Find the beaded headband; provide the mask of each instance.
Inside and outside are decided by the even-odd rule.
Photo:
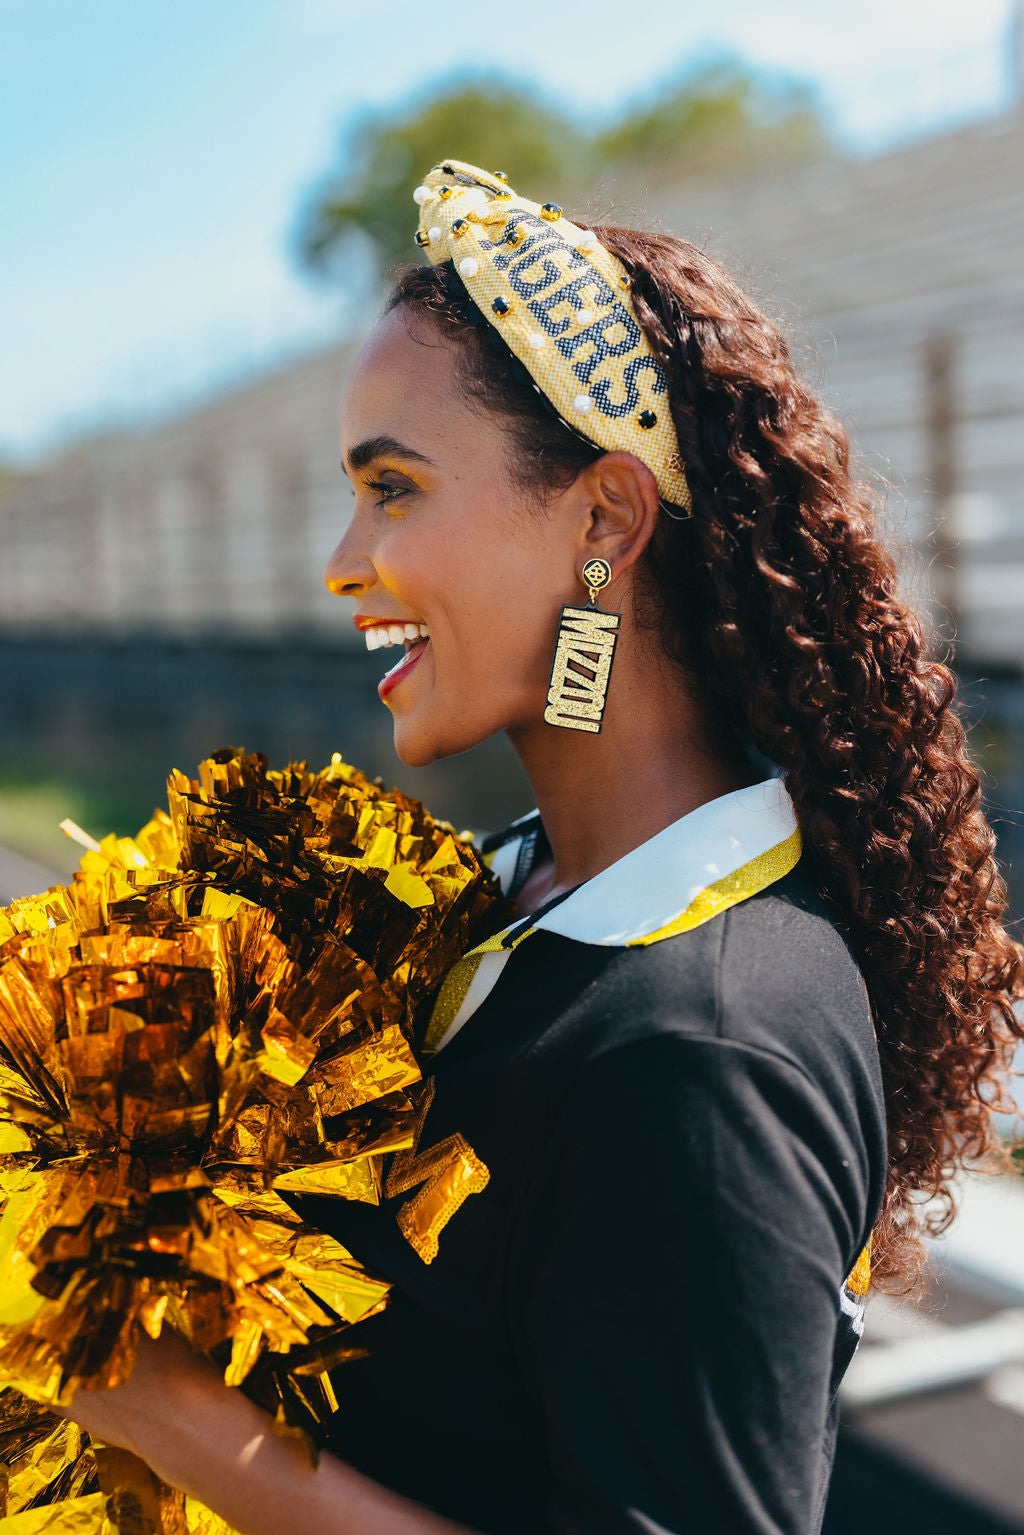
[[[451,259],[473,301],[523,364],[566,426],[601,449],[630,451],[653,471],[662,498],[689,513],[691,500],[668,402],[666,377],[636,317],[630,292],[631,280],[621,262],[601,245],[595,234],[570,222],[556,203],[537,205],[512,190],[504,177],[452,159],[435,166],[412,195],[422,211],[416,239],[434,266]]]

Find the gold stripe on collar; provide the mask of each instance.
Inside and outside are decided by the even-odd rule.
[[[756,857],[733,872],[703,889],[680,915],[664,926],[638,938],[630,939],[627,946],[646,946],[694,929],[729,908],[757,894],[786,875],[796,866],[802,851],[801,833],[798,828],[785,840]]]
[[[531,925],[506,946],[504,941],[508,928],[484,941],[459,959],[448,972],[436,999],[421,1047],[424,1053],[433,1053],[450,1028],[460,1010],[484,955],[505,950],[510,953],[535,930]]]

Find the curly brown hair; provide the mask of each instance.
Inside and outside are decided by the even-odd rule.
[[[956,709],[953,673],[929,654],[920,622],[898,594],[894,560],[877,535],[875,497],[851,475],[848,435],[799,379],[783,336],[715,262],[692,244],[661,234],[598,225],[596,234],[630,273],[637,316],[668,378],[670,402],[692,495],[692,517],[682,520],[667,506],[646,557],[664,644],[729,722],[733,734],[779,767],[794,802],[809,859],[865,977],[876,1026],[887,1105],[889,1156],[886,1196],[873,1241],[873,1280],[909,1287],[921,1272],[921,1232],[942,1229],[954,1209],[949,1183],[959,1167],[994,1149],[993,1110],[1007,1080],[1014,1046],[1024,1033],[1012,1005],[1024,992],[1024,953],[1002,926],[1007,894],[994,859],[994,838],[981,805],[981,786]],[[508,419],[513,475],[538,494],[573,478],[598,452],[562,424],[447,264],[412,269],[399,279],[388,306],[411,305],[465,349],[467,396]]]

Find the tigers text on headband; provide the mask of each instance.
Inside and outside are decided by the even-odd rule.
[[[668,401],[666,377],[635,315],[627,272],[620,261],[602,246],[594,233],[573,224],[555,203],[535,204],[512,190],[503,177],[459,161],[447,160],[434,167],[413,195],[422,212],[416,239],[434,266],[451,259],[474,303],[522,363],[568,427],[601,449],[630,451],[653,471],[662,499],[688,514],[691,500]]]

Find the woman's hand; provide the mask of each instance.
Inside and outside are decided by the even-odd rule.
[[[226,1390],[211,1362],[193,1352],[179,1335],[166,1328],[156,1342],[143,1333],[139,1344],[137,1360],[130,1378],[120,1386],[94,1390],[80,1388],[63,1414],[100,1441],[132,1451],[147,1460],[158,1443],[164,1434],[173,1436],[181,1409],[192,1399]]]
[[[166,1332],[155,1342],[143,1336],[135,1369],[126,1384],[102,1390],[79,1390],[65,1414],[92,1436],[136,1454],[164,1481],[202,1502],[243,1535],[431,1535],[467,1535],[466,1531],[385,1489],[329,1455],[321,1455],[315,1469],[297,1441],[274,1434],[272,1419],[239,1391],[225,1386],[217,1369],[172,1332]]]

